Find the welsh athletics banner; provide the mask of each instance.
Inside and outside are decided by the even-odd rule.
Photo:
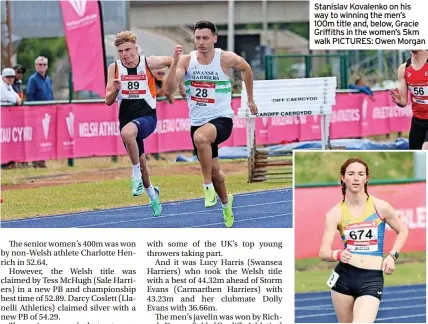
[[[23,162],[28,161],[96,156],[122,155],[126,153],[121,140],[118,121],[118,107],[117,102],[110,107],[102,103],[91,103],[56,104],[44,106],[12,106],[0,108],[1,116],[0,140],[1,146],[1,163],[13,161]],[[332,121],[330,126],[332,139],[385,134],[409,129],[412,113],[410,107],[401,108],[390,102],[388,91],[375,93],[375,99],[368,101],[364,94],[337,94],[337,102],[333,109]],[[189,111],[185,100],[176,100],[173,104],[163,101],[157,103],[157,126],[155,132],[145,140],[145,153],[158,153],[189,150],[193,150],[190,134]],[[283,142],[319,140],[321,135],[318,116],[279,116],[256,118],[256,135],[258,144],[277,144]],[[246,146],[246,120],[236,115],[241,103],[239,98],[233,98],[232,107],[235,113],[233,131],[229,139],[220,145],[220,147]]]
[[[99,1],[75,0],[60,1],[63,18],[64,29],[70,58],[71,62],[73,85],[75,91],[91,91],[98,94],[103,98],[105,94],[105,87],[106,83],[105,76],[105,64],[104,59],[102,23]]]

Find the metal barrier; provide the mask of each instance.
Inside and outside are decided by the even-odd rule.
[[[306,78],[315,77],[337,77],[339,87],[345,90],[348,86],[348,55],[344,54],[285,54],[281,55],[269,55],[265,56],[265,80],[282,79]]]
[[[244,86],[241,96],[241,106],[238,111],[238,117],[245,117],[247,120],[247,143],[248,165],[248,182],[263,181],[270,180],[285,175],[288,180],[290,176],[290,167],[292,164],[290,157],[292,153],[288,150],[276,151],[271,152],[267,149],[257,149],[256,136],[255,118],[273,116],[320,116],[320,122],[322,149],[326,149],[329,145],[330,135],[330,119],[332,112],[332,108],[336,101],[336,95],[335,91],[337,84],[336,77],[327,77],[323,78],[312,78],[268,80],[258,81],[254,81],[254,100],[258,107],[258,114],[252,115],[247,107],[248,101],[247,93]],[[285,171],[277,168],[282,166],[286,166]],[[268,171],[268,168],[276,168],[273,172]]]

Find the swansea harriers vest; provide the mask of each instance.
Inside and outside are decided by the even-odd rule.
[[[229,77],[223,71],[221,67],[221,49],[215,49],[215,54],[211,63],[207,65],[200,64],[197,59],[197,50],[190,53],[191,59],[185,77],[185,82],[187,98],[190,114],[189,112],[191,126],[199,126],[213,119],[221,117],[227,117],[232,118],[234,115],[231,105],[231,93],[232,89]]]

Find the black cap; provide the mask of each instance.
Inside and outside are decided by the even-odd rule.
[[[25,73],[26,71],[26,69],[21,65],[19,64],[15,66],[12,68],[16,71],[20,70],[21,71],[23,72],[21,73]]]

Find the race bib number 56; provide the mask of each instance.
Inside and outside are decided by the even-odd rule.
[[[418,96],[428,96],[428,86],[411,86],[410,89],[413,94],[413,95]]]
[[[347,243],[347,247],[350,251],[361,252],[369,252],[378,250],[378,228],[376,222],[364,222],[345,226],[344,231],[345,236]]]
[[[410,86],[409,88],[414,96],[412,101],[419,104],[428,105],[428,86]]]
[[[190,92],[190,96],[191,100],[196,102],[197,103],[214,104],[215,102],[215,90],[216,86],[214,82],[208,82],[192,81],[191,83]]]

